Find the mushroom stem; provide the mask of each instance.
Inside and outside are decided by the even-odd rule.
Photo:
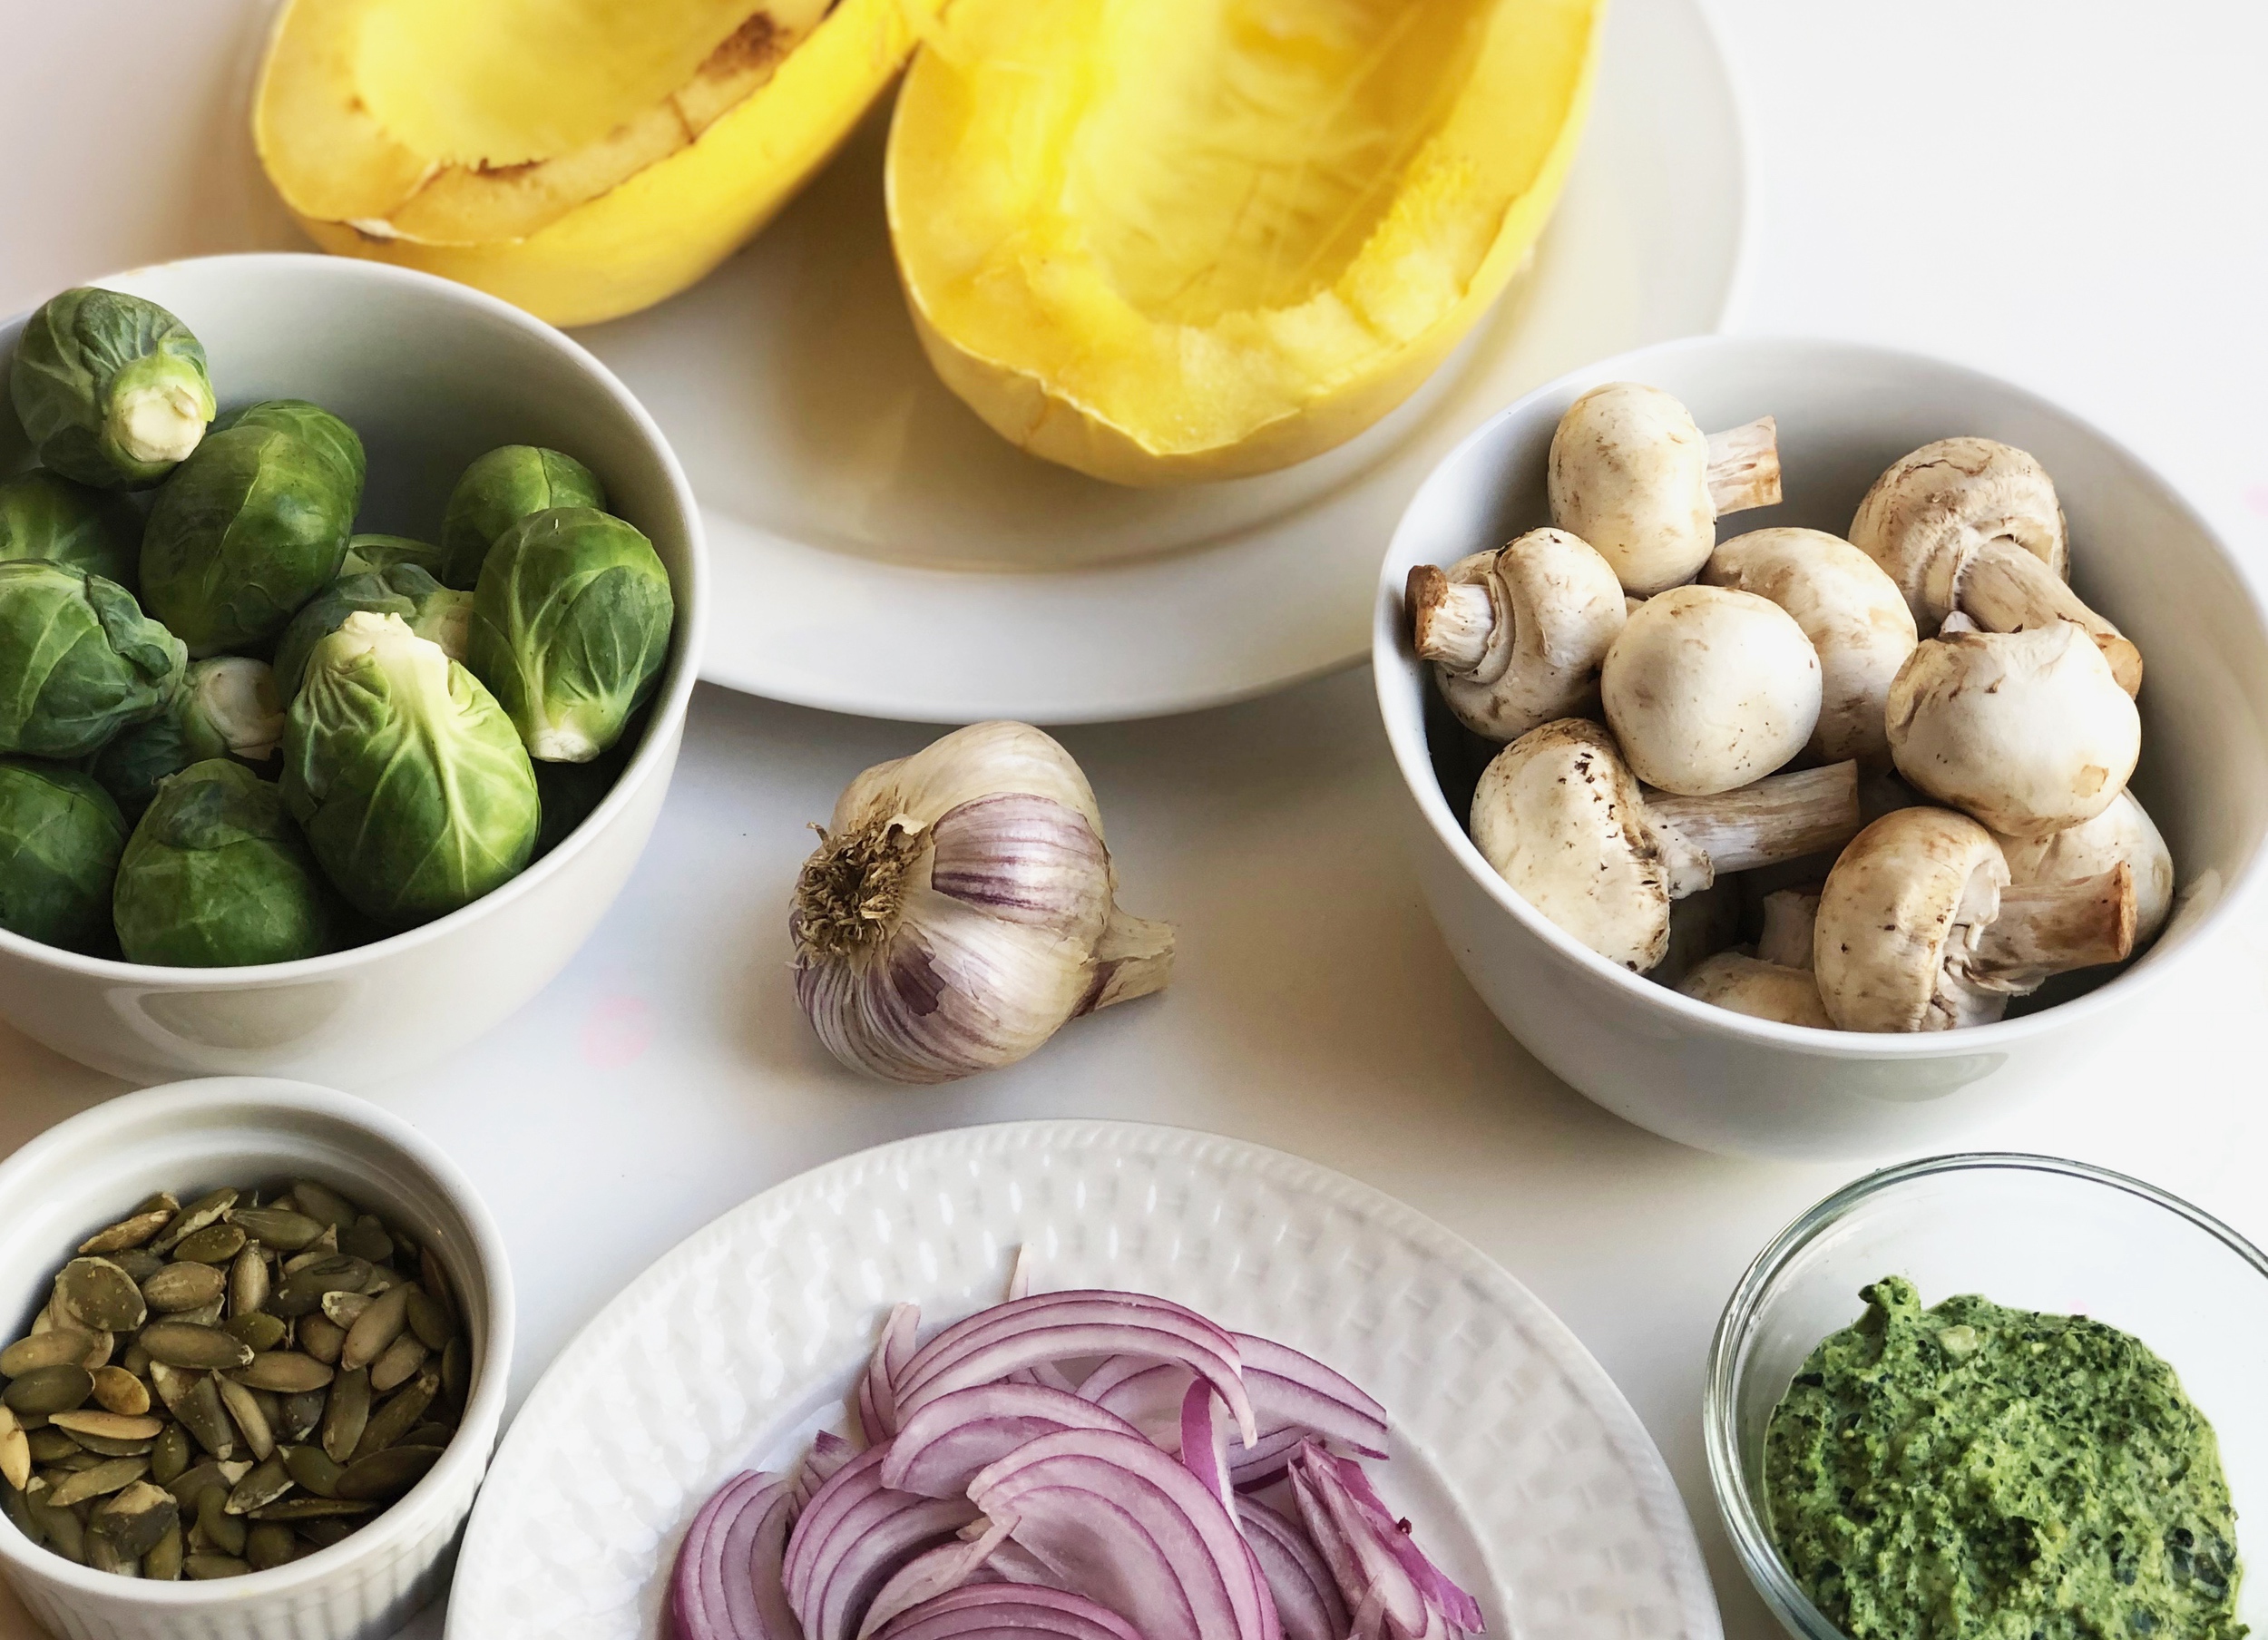
[[[2131,866],[2122,862],[2108,872],[2074,883],[2026,884],[2000,889],[1999,913],[1983,930],[1966,964],[1969,976],[1980,985],[2025,995],[2053,975],[2073,970],[2123,962],[2132,953],[2137,923],[2137,900]]]
[[[1818,888],[1777,890],[1762,899],[1763,924],[1755,952],[1761,962],[1808,971],[1813,968],[1814,932],[1821,895]]]
[[[1707,435],[1706,486],[1716,516],[1778,503],[1782,500],[1781,470],[1776,444],[1776,422],[1767,415],[1742,426]]]
[[[1736,790],[1698,798],[1646,793],[1646,818],[1659,840],[1675,895],[1691,892],[1723,874],[1749,870],[1840,847],[1862,829],[1856,762],[1848,761],[1822,768],[1770,776]]]
[[[1493,600],[1485,585],[1452,582],[1439,565],[1419,564],[1410,570],[1404,600],[1412,620],[1414,647],[1419,658],[1466,673],[1479,667],[1487,655],[1497,619]]]
[[[2063,619],[2081,627],[2102,651],[2118,685],[2131,697],[2138,693],[2143,673],[2143,659],[2136,645],[2083,601],[2042,560],[2003,536],[1980,544],[1961,573],[1957,606],[1986,631],[2019,631]]]

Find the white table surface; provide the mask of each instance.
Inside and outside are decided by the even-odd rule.
[[[1501,1032],[1457,975],[1388,839],[1400,795],[1361,670],[1257,703],[1175,720],[1067,732],[1100,793],[1130,910],[1179,923],[1181,961],[1170,992],[1078,1024],[1024,1066],[941,1091],[895,1091],[845,1074],[815,1046],[792,1002],[784,927],[789,883],[836,792],[860,767],[922,745],[927,730],[830,717],[706,689],[697,698],[676,786],[643,866],[596,937],[546,993],[474,1050],[436,1071],[365,1091],[448,1144],[489,1197],[513,1248],[523,1304],[514,1400],[590,1315],[660,1252],[748,1195],[823,1160],[895,1137],[966,1123],[1073,1113],[1210,1128],[1302,1153],[1393,1192],[1475,1241],[1559,1311],[1620,1383],[1666,1452],[1700,1530],[1733,1640],[1777,1634],[1728,1554],[1706,1481],[1698,1425],[1703,1352],[1724,1296],[1750,1256],[1787,1218],[1858,1169],[1755,1165],[1688,1152],[1623,1124],[1566,1090]],[[1912,0],[1899,15],[1794,0],[1716,0],[1715,14],[1750,111],[1756,202],[1747,273],[1728,327],[1840,335],[1935,351],[2001,373],[2079,407],[2167,471],[2268,581],[2268,196],[2259,185],[2268,153],[2268,11],[2193,0],[2144,13],[2095,0]],[[0,104],[0,312],[29,305],[75,279],[146,259],[293,242],[256,175],[237,119],[266,6],[260,0],[180,0],[168,6],[42,7],[0,5],[12,85],[78,84],[68,129],[12,93]],[[2058,1100],[1977,1137],[1981,1145],[2053,1150],[2136,1171],[2268,1237],[2268,1122],[2257,1044],[2268,939],[2235,936],[2219,979]],[[0,1148],[7,1148],[119,1088],[0,1030]],[[8,1602],[0,1636],[34,1632]]]

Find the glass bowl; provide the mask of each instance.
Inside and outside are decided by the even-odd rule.
[[[1790,1634],[1803,1640],[1845,1640],[1799,1588],[1779,1557],[1768,1529],[1761,1489],[1764,1438],[1770,1416],[1811,1350],[1864,1313],[1859,1289],[1888,1274],[1910,1277],[1926,1306],[1959,1293],[1979,1293],[2002,1305],[2091,1317],[2135,1334],[2167,1362],[2215,1430],[2238,1517],[2238,1551],[2268,1567],[2268,1397],[2259,1391],[2268,1356],[2268,1258],[2232,1229],[2181,1200],[2136,1179],[2074,1162],[2028,1155],[1971,1154],[1923,1160],[1880,1171],[1843,1188],[1801,1216],[1762,1252],[1735,1287],[1712,1343],[1705,1396],[1705,1437],[1714,1491],[1736,1554],[1757,1591]],[[2257,1630],[2268,1625],[2268,1569],[2241,1585],[2239,1615]]]

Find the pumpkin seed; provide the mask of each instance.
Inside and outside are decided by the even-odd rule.
[[[323,1314],[311,1314],[300,1319],[297,1324],[298,1346],[303,1352],[327,1364],[335,1364],[338,1360],[347,1331]]]
[[[214,1379],[210,1374],[198,1377],[180,1406],[173,1409],[177,1417],[205,1450],[217,1459],[233,1459],[237,1452],[236,1429],[226,1411]]]
[[[299,1518],[294,1527],[299,1538],[315,1548],[334,1547],[352,1535],[360,1520],[349,1518],[329,1518],[315,1519]]]
[[[62,1430],[49,1428],[25,1432],[29,1456],[34,1463],[47,1465],[58,1462],[80,1449],[75,1441]]]
[[[409,1328],[430,1350],[438,1351],[445,1348],[453,1332],[447,1316],[420,1286],[413,1284],[407,1288],[406,1318]]]
[[[239,1207],[231,1215],[232,1223],[250,1237],[269,1247],[292,1254],[308,1249],[322,1236],[327,1225],[294,1210],[274,1207]]]
[[[375,1301],[358,1291],[349,1292],[334,1292],[324,1294],[320,1302],[320,1313],[323,1319],[347,1332],[351,1332],[352,1327]]]
[[[355,1450],[354,1459],[358,1459],[396,1444],[407,1430],[422,1421],[426,1410],[439,1391],[438,1373],[425,1372],[397,1391],[374,1411]]]
[[[287,1468],[297,1484],[316,1496],[327,1498],[337,1496],[336,1489],[338,1478],[346,1471],[316,1444],[303,1444],[288,1449],[285,1453]]]
[[[127,1249],[139,1247],[164,1228],[172,1216],[172,1209],[159,1206],[145,1211],[139,1211],[97,1233],[80,1245],[76,1251],[81,1254],[107,1255]]]
[[[251,1391],[230,1379],[221,1378],[214,1381],[221,1401],[243,1437],[254,1458],[263,1463],[270,1458],[276,1449],[272,1427]]]
[[[391,1261],[395,1254],[394,1242],[381,1222],[374,1215],[367,1214],[358,1216],[351,1227],[338,1230],[338,1244],[341,1251],[365,1259],[373,1264],[384,1264]]]
[[[139,1558],[122,1555],[106,1536],[94,1531],[90,1528],[84,1540],[89,1567],[111,1575],[135,1577],[140,1576]]]
[[[138,1378],[148,1378],[151,1363],[149,1354],[137,1341],[130,1345],[121,1357],[119,1363],[123,1370]]]
[[[282,1497],[294,1484],[280,1455],[271,1453],[234,1486],[227,1496],[226,1508],[228,1514],[240,1516],[272,1503]]]
[[[365,1433],[372,1405],[367,1371],[341,1373],[330,1387],[327,1405],[321,1425],[320,1442],[327,1455],[343,1465],[354,1456]]]
[[[78,1434],[72,1438],[88,1454],[106,1458],[145,1456],[152,1451],[155,1439],[127,1438],[120,1439],[93,1434]]]
[[[169,1321],[152,1323],[142,1331],[140,1342],[154,1362],[186,1370],[238,1370],[249,1363],[253,1352],[248,1345],[218,1328],[187,1322]]]
[[[222,1330],[254,1350],[256,1361],[259,1352],[274,1350],[285,1341],[289,1330],[286,1323],[264,1313],[255,1311],[249,1313],[239,1313],[222,1323]]]
[[[33,1369],[13,1379],[0,1394],[0,1402],[17,1414],[47,1415],[77,1408],[90,1397],[93,1390],[93,1375],[83,1367],[72,1362]]]
[[[44,1517],[33,1505],[27,1492],[12,1485],[0,1494],[0,1510],[34,1546],[44,1546],[47,1537]]]
[[[197,1581],[214,1580],[248,1575],[253,1568],[241,1557],[213,1554],[191,1554],[183,1561],[182,1574],[185,1578]]]
[[[383,1393],[390,1391],[409,1380],[424,1366],[430,1353],[423,1342],[411,1334],[404,1333],[370,1367],[373,1391]]]
[[[247,1247],[238,1254],[230,1266],[228,1289],[230,1314],[245,1318],[261,1311],[269,1297],[271,1286],[267,1259],[258,1247]]]
[[[168,1253],[188,1236],[222,1219],[238,1200],[240,1193],[232,1187],[222,1187],[200,1197],[177,1213],[156,1239],[153,1245],[157,1252]]]
[[[142,1284],[141,1291],[150,1311],[168,1314],[201,1309],[225,1297],[227,1274],[211,1264],[183,1261],[166,1265]]]
[[[93,1350],[96,1341],[93,1332],[78,1328],[57,1328],[16,1341],[0,1352],[0,1374],[13,1379],[44,1367],[83,1363],[84,1357]]]
[[[72,1259],[55,1277],[54,1297],[68,1319],[87,1329],[103,1332],[128,1332],[142,1325],[149,1310],[139,1286],[121,1267],[106,1259],[84,1256]]]
[[[445,1446],[454,1439],[456,1432],[452,1425],[436,1421],[427,1421],[411,1430],[398,1444],[412,1446]]]
[[[166,1426],[163,1420],[155,1417],[126,1415],[106,1411],[89,1410],[60,1412],[51,1417],[52,1425],[76,1438],[91,1437],[111,1440],[152,1442]]]
[[[429,1470],[441,1455],[441,1449],[394,1445],[361,1457],[347,1467],[335,1483],[338,1497],[357,1500],[385,1500],[405,1494]]]
[[[442,1310],[453,1332],[460,1324],[460,1311],[445,1267],[431,1248],[427,1247],[421,1252],[419,1262],[419,1279],[423,1289]]]
[[[85,1565],[87,1558],[83,1522],[69,1508],[58,1508],[47,1503],[41,1511],[48,1537],[49,1546],[77,1564]]]
[[[115,1492],[142,1479],[148,1473],[148,1459],[142,1457],[122,1457],[104,1460],[92,1468],[69,1476],[53,1488],[48,1500],[52,1508],[66,1508],[79,1502]]]
[[[195,1508],[197,1528],[206,1547],[227,1554],[242,1555],[248,1526],[241,1517],[229,1513],[225,1508],[229,1495],[227,1488],[207,1487],[199,1494]]]
[[[163,1266],[169,1260],[146,1247],[128,1249],[108,1255],[109,1259],[138,1284]]]
[[[213,1329],[218,1329],[225,1310],[225,1299],[217,1299],[195,1309],[178,1313],[165,1319]]]
[[[204,1490],[218,1489],[224,1501],[228,1490],[249,1470],[250,1464],[240,1461],[225,1461],[206,1458],[195,1463],[168,1486],[185,1510],[193,1513],[200,1497]]]
[[[253,1518],[260,1520],[298,1522],[322,1518],[348,1518],[370,1513],[376,1506],[372,1502],[315,1497],[293,1497],[267,1506],[254,1512]]]
[[[187,1431],[178,1423],[169,1423],[153,1443],[151,1457],[151,1478],[163,1485],[170,1485],[188,1469],[191,1455],[191,1440]]]
[[[400,1337],[406,1324],[407,1302],[412,1289],[406,1284],[392,1287],[370,1301],[350,1325],[340,1354],[339,1366],[349,1371],[372,1364]]]
[[[150,1390],[137,1376],[121,1367],[105,1365],[93,1370],[91,1374],[93,1398],[106,1411],[129,1416],[140,1416],[148,1412],[152,1403]]]
[[[32,1477],[33,1455],[27,1434],[13,1411],[0,1406],[0,1475],[11,1489],[19,1491],[29,1483]]]
[[[250,1362],[232,1375],[236,1381],[251,1388],[281,1393],[298,1394],[329,1385],[335,1376],[334,1369],[306,1354],[287,1351],[274,1351],[254,1355]]]
[[[334,1292],[359,1292],[371,1274],[371,1267],[365,1260],[344,1254],[330,1254],[290,1272],[271,1295],[268,1307],[270,1313],[290,1320],[315,1311],[325,1293]]]
[[[185,1553],[184,1535],[177,1517],[176,1522],[143,1556],[142,1575],[147,1581],[171,1581],[179,1579],[182,1574]]]
[[[167,1489],[145,1480],[139,1480],[117,1492],[97,1509],[89,1524],[93,1531],[109,1541],[122,1557],[139,1558],[153,1547],[167,1532],[179,1528],[179,1507]]]
[[[343,1196],[327,1186],[313,1180],[298,1180],[292,1184],[291,1196],[299,1212],[335,1230],[349,1227],[359,1215],[357,1209]]]
[[[251,1527],[245,1558],[255,1571],[271,1569],[296,1558],[300,1551],[295,1535],[288,1525],[262,1520]]]
[[[276,1429],[280,1439],[295,1442],[305,1441],[318,1427],[327,1402],[327,1390],[318,1389],[282,1398]]]
[[[240,1225],[224,1222],[210,1225],[183,1238],[171,1251],[176,1260],[216,1266],[231,1262],[247,1245],[248,1235]]]

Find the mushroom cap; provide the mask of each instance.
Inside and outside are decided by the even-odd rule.
[[[1779,606],[1752,593],[1717,587],[1685,586],[1654,596],[1629,615],[1601,670],[1605,716],[1631,766],[1646,784],[1682,796],[1707,796],[1745,786],[1779,768],[1802,750],[1814,731],[1821,709],[1823,683],[1820,659],[1796,620]]]
[[[1965,436],[1935,441],[1902,457],[1881,475],[1860,503],[1848,539],[1892,577],[1921,630],[1934,630],[1954,608],[1959,580],[1978,546],[1996,537],[2005,538],[2040,559],[2059,578],[2068,579],[2068,531],[2052,481],[2038,461],[2023,450],[1983,437]]]
[[[1735,952],[1724,952],[1701,962],[1677,987],[1680,994],[1751,1017],[1824,1030],[1836,1028],[1823,1008],[1813,975],[1805,970],[1784,966]]]
[[[1765,598],[1786,611],[1809,639],[1820,661],[1823,699],[1818,722],[1804,750],[1822,763],[1855,759],[1880,766],[1890,757],[1884,708],[1891,682],[1919,640],[1915,620],[1899,588],[1875,561],[1843,539],[1808,528],[1772,528],[1742,534],[1719,545],[1702,571],[1703,584],[1742,591]]]
[[[1996,837],[2009,865],[2013,885],[2076,883],[2098,876],[2124,862],[2132,871],[2136,900],[2135,947],[2137,952],[2161,932],[2170,915],[2176,883],[2174,862],[2161,833],[2131,792],[2124,790],[2100,815],[2043,838]]]
[[[1974,816],[1995,833],[2038,839],[2095,818],[2113,804],[2134,769],[2140,749],[2139,714],[2091,637],[2074,622],[2056,621],[2016,633],[1960,632],[1921,643],[1892,682],[1886,725],[1899,773],[1924,794]]]
[[[1850,1031],[1901,1032],[1943,1030],[1997,1020],[2008,997],[1969,983],[1963,971],[1967,953],[1998,913],[1999,891],[2009,881],[2008,867],[1989,833],[1968,817],[1941,809],[1917,808],[1896,811],[1872,823],[1846,846],[1822,891],[1813,939],[1813,971],[1823,1005],[1835,1026]]]
[[[1562,530],[1546,528],[1528,532],[1500,550],[1466,558],[1449,570],[1451,581],[1488,587],[1496,620],[1481,665],[1462,676],[1437,664],[1436,678],[1443,698],[1464,725],[1497,741],[1510,741],[1552,718],[1595,714],[1600,667],[1608,648],[1625,623],[1625,596],[1611,567],[1588,542]]]
[[[1483,770],[1473,798],[1468,830],[1475,844],[1492,867],[1547,920],[1606,959],[1641,973],[1657,965],[1667,950],[1672,895],[1660,851],[1644,819],[1641,793],[1605,728],[1586,720],[1569,718],[1544,724],[1510,745]]]
[[[1626,590],[1643,598],[1689,581],[1706,561],[1715,544],[1715,509],[1707,485],[1707,440],[1683,405],[1666,391],[1642,384],[1618,381],[1592,389],[1570,405],[1555,431],[1548,463],[1548,492],[1553,523],[1589,542],[1608,561]]]

